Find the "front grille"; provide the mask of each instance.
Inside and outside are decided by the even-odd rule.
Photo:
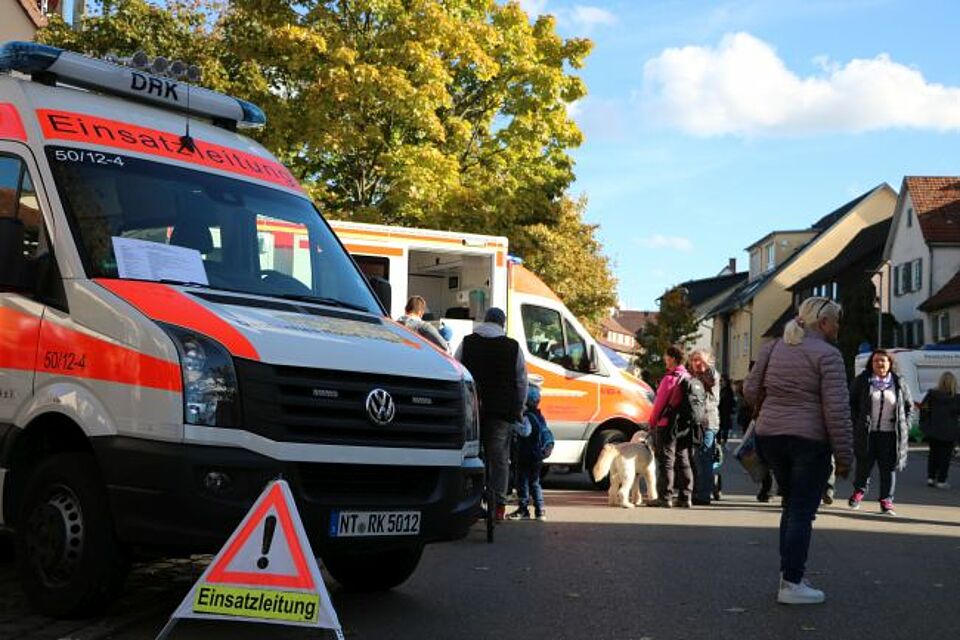
[[[343,445],[449,449],[460,449],[463,445],[463,403],[460,383],[426,379],[271,365],[237,358],[235,362],[241,396],[244,428],[273,440]],[[369,392],[378,387],[390,393],[396,405],[395,419],[387,426],[376,426],[369,420],[365,403]]]
[[[354,504],[366,502],[403,501],[414,504],[428,501],[434,493],[439,482],[440,472],[437,467],[407,467],[397,466],[300,464],[299,469],[300,483],[306,499],[327,504],[347,503]]]

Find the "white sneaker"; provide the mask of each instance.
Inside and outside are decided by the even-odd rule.
[[[947,482],[937,482],[935,485],[936,488],[941,489],[950,489],[950,484]]]
[[[928,478],[927,481],[927,486],[932,487],[933,487],[936,485],[936,481],[932,478]]]
[[[819,604],[825,602],[825,593],[812,587],[807,580],[803,580],[799,583],[792,583],[781,578],[777,599],[778,603],[785,604]]]

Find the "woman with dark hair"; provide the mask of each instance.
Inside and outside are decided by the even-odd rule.
[[[682,389],[681,382],[690,375],[683,365],[684,357],[680,348],[676,346],[669,346],[663,355],[667,370],[658,387],[654,404],[649,419],[658,466],[658,476],[657,481],[659,498],[655,506],[669,508],[673,506],[672,497],[677,489],[677,506],[688,508],[692,507],[692,495],[693,477],[691,453],[692,441],[688,438],[678,438],[677,433],[673,426],[673,419],[682,400]],[[676,472],[680,473],[679,486],[675,488]]]
[[[837,476],[846,477],[853,457],[849,398],[844,362],[839,350],[832,343],[837,340],[841,317],[841,305],[825,297],[811,297],[801,303],[798,316],[785,327],[783,339],[766,343],[761,349],[756,363],[744,383],[744,398],[759,409],[755,425],[758,451],[773,471],[782,496],[779,545],[781,573],[777,601],[784,604],[815,604],[825,602],[824,592],[811,586],[804,576],[812,533],[812,525],[830,474],[831,453],[835,456]]]
[[[886,350],[875,350],[871,355],[864,371],[856,377],[851,386],[850,393],[856,467],[853,493],[848,502],[851,508],[858,509],[869,488],[870,475],[875,465],[879,468],[880,489],[879,500],[881,512],[890,516],[896,515],[893,501],[896,473],[906,468],[910,422],[914,408],[909,389],[892,370],[892,358]]]

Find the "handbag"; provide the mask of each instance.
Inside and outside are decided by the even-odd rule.
[[[752,420],[741,443],[734,452],[734,455],[746,471],[753,481],[759,483],[763,481],[769,472],[769,467],[763,459],[759,452],[755,430],[756,420]]]

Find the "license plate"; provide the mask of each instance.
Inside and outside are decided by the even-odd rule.
[[[421,516],[420,511],[332,511],[329,530],[330,537],[396,536],[415,535],[420,534]]]

